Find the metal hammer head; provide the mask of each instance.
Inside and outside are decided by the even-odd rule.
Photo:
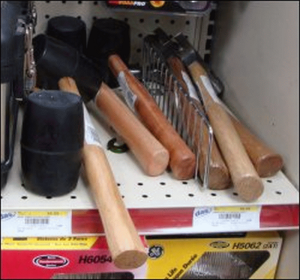
[[[179,47],[178,48],[177,54],[187,66],[194,62],[194,61],[198,61],[198,62],[202,61],[201,57],[191,44],[189,42],[185,36],[181,33],[179,33],[174,37],[175,43],[176,41]]]
[[[176,56],[176,52],[177,53],[179,47],[177,43],[169,38],[169,36],[160,28],[158,28],[154,30],[155,36],[156,42],[157,40],[157,45],[160,50],[165,58],[166,59],[167,59],[172,56]]]
[[[185,64],[187,66],[196,61],[204,68],[208,75],[216,92],[220,95],[224,92],[224,86],[222,82],[209,67],[204,61],[197,51],[194,48],[183,34],[180,33],[174,37],[174,40],[178,45],[177,55],[180,57]]]

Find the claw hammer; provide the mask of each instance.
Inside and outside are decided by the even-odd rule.
[[[190,73],[202,96],[203,102],[217,141],[225,161],[230,173],[234,188],[242,199],[248,202],[255,201],[262,195],[264,188],[262,181],[254,167],[238,134],[234,126],[230,117],[221,104],[214,89],[211,84],[206,71],[202,66],[197,59],[197,52],[184,36],[182,34],[178,34],[174,39],[180,46],[178,53]]]

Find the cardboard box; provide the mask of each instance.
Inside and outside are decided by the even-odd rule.
[[[147,240],[149,248],[149,258],[147,262],[147,279],[274,279],[280,253],[282,243],[282,239],[277,232],[259,232],[257,233],[249,233],[245,236],[224,236],[209,238],[164,239],[159,239]]]
[[[53,237],[43,238],[39,237],[35,238],[3,238],[1,243],[1,279],[75,279],[84,279],[89,276],[93,275],[97,279],[126,279],[143,278],[146,273],[146,265],[129,272],[121,270],[114,266],[107,244],[105,237],[84,237],[63,237],[59,238]]]
[[[146,241],[149,257],[146,264],[138,269],[125,271],[118,269],[114,266],[104,237],[73,237],[51,238],[3,238],[1,246],[1,279],[122,279],[225,279],[274,279],[282,243],[282,239],[277,232],[258,232],[240,236],[228,235],[209,237],[182,237],[174,238],[170,236],[164,238],[148,237]]]

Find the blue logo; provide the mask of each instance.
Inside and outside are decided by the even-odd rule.
[[[197,209],[195,213],[195,217],[200,217],[210,214],[212,212],[212,208],[200,208],[202,209]]]
[[[15,217],[16,215],[16,213],[14,212],[9,212],[7,213],[1,213],[1,221],[6,221],[11,219]]]

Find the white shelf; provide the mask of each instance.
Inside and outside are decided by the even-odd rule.
[[[256,202],[246,203],[234,194],[234,188],[222,191],[213,191],[202,188],[198,181],[194,180],[183,181],[179,181],[172,178],[172,174],[167,172],[157,177],[150,177],[144,174],[130,152],[123,154],[116,154],[106,150],[106,154],[108,158],[121,194],[128,209],[164,209],[206,207],[224,206],[283,205],[292,205],[299,204],[299,192],[289,181],[281,171],[275,176],[263,179],[264,189],[263,195]],[[19,126],[14,157],[14,164],[9,173],[8,183],[1,192],[1,211],[22,210],[77,210],[96,209],[96,206],[90,194],[82,173],[75,191],[61,197],[51,198],[42,197],[29,192],[22,186],[20,158],[20,136],[22,116],[20,113],[19,122]],[[108,141],[116,136],[111,128],[106,125],[97,110],[94,104],[89,104],[89,109],[93,122],[99,133],[104,147]]]

